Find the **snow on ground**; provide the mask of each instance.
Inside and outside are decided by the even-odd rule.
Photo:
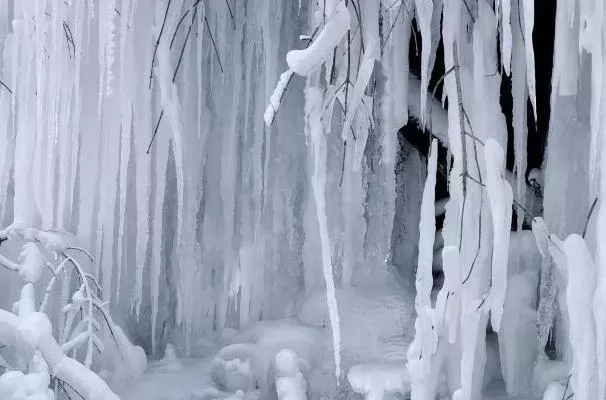
[[[385,395],[382,399],[406,399],[408,389],[407,374],[396,367],[405,364],[406,351],[413,334],[414,309],[406,295],[395,295],[386,291],[371,292],[351,288],[337,290],[337,297],[342,319],[343,341],[343,370],[339,388],[335,387],[331,334],[327,308],[322,293],[311,295],[301,303],[297,318],[252,323],[240,331],[230,334],[226,345],[207,358],[195,359],[180,359],[171,346],[165,358],[151,363],[143,378],[121,394],[122,400],[183,400],[242,399],[246,400],[319,399],[365,399],[358,386],[352,389],[350,383],[352,376],[356,378],[354,384],[378,382],[392,386],[382,388]],[[498,344],[489,349],[486,379],[495,380],[486,387],[485,400],[532,400],[527,398],[507,397],[499,373]],[[382,373],[386,374],[385,379],[379,379]]]

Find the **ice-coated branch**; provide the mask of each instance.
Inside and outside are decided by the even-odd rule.
[[[466,194],[466,181],[465,176],[468,176],[467,156],[465,132],[463,103],[460,74],[458,67],[455,67],[454,72],[455,76],[457,99],[456,98],[459,115],[459,125],[461,140],[461,148],[462,152],[461,154],[462,168],[461,173],[463,177],[462,183],[463,201],[465,200]],[[456,41],[453,44],[453,57],[457,66],[459,65],[458,51]],[[461,214],[463,219],[464,208]]]
[[[341,0],[335,7],[324,26],[318,35],[317,39],[308,47],[302,50],[292,50],[287,53],[287,61],[289,68],[299,75],[308,76],[323,64],[325,60],[329,58],[330,54],[349,30],[350,26],[350,15],[345,2]]]
[[[285,92],[289,84],[292,79],[294,72],[290,69],[281,74],[280,78],[270,98],[270,100],[264,114],[264,121],[267,127],[270,127],[272,124]]]

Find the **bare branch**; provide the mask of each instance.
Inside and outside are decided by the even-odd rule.
[[[596,197],[593,201],[587,216],[585,225],[583,230],[582,237],[585,238],[588,228],[590,220],[598,201],[598,197]]]
[[[225,0],[225,2],[227,6],[232,22],[234,30],[236,29],[235,19],[230,5],[229,2],[229,0]]]
[[[0,81],[0,85],[6,89],[12,96],[13,94],[13,93],[11,89],[1,80]]]
[[[153,68],[157,54],[158,47],[163,34],[170,5],[172,0],[168,0],[167,6],[165,12],[160,32],[157,39],[155,43],[153,55],[151,63],[149,79],[149,89],[151,89],[152,82],[153,78]]]
[[[209,26],[208,20],[206,16],[204,18],[205,25],[209,33],[213,46],[222,74],[224,72],[219,53],[215,40]]]
[[[173,34],[169,48],[172,49],[174,42],[178,33],[180,27],[183,22],[190,11],[190,9],[188,9],[182,16],[179,21],[177,25]]]
[[[155,127],[154,132],[150,141],[147,149],[146,154],[149,154],[151,149],[151,147],[157,135],[160,124],[161,121],[164,113],[164,110],[161,110],[161,112]]]
[[[177,65],[174,72],[172,80],[173,84],[175,82],[183,57],[186,46],[191,33],[192,27],[196,17],[197,13],[197,8],[195,8],[193,13],[191,22],[188,29],[180,54]]]

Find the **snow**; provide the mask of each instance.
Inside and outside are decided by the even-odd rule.
[[[0,315],[1,356],[19,369],[0,376],[0,398],[47,400],[58,395],[48,392],[54,375],[70,381],[90,400],[123,398],[238,399],[398,398],[410,394],[416,400],[438,396],[466,400],[489,398],[564,397],[568,374],[575,399],[603,398],[605,393],[606,351],[603,341],[606,280],[603,244],[605,182],[603,14],[598,1],[558,0],[551,85],[545,85],[541,50],[549,49],[535,30],[535,14],[547,12],[530,1],[465,2],[368,0],[205,2],[177,0],[82,2],[53,0],[40,2],[0,1],[0,203],[1,239],[0,298]],[[402,145],[398,132],[411,117],[421,122],[450,153],[438,161],[435,140],[427,169],[414,146]],[[443,43],[445,75],[442,101],[427,94],[439,43]],[[504,117],[500,99],[504,76],[512,78],[513,116]],[[438,167],[447,173],[448,198],[435,203]],[[540,132],[527,138],[527,99]],[[67,261],[60,267],[46,265],[78,254],[77,276]],[[533,150],[536,141],[547,142],[543,166]],[[514,198],[528,213],[516,206],[517,232],[510,232]],[[506,148],[515,154],[513,171],[505,169]],[[408,64],[420,41],[420,65]],[[445,215],[443,230],[436,233],[435,214]],[[541,111],[551,109],[549,130]],[[545,88],[552,87],[550,103],[544,104]],[[421,37],[411,37],[413,17]],[[587,211],[597,196],[594,216]],[[78,317],[81,305],[91,315]],[[145,374],[148,359],[157,359]],[[513,144],[506,127],[513,127]]]
[[[266,109],[264,114],[264,118],[265,124],[269,127],[272,123],[274,119],[280,105],[282,99],[289,83],[293,76],[293,71],[289,69],[280,75],[280,78],[270,98],[269,103]]]
[[[321,64],[327,60],[331,54],[333,49],[338,45],[350,27],[350,14],[345,4],[345,0],[339,0],[334,8],[328,16],[326,24],[322,29],[310,46],[303,50],[292,50],[287,53],[287,62],[290,69],[299,75],[308,76],[319,68]]]
[[[303,400],[307,399],[307,383],[302,373],[299,369],[299,363],[297,354],[287,348],[279,352],[275,357],[276,383],[276,391],[279,400]]]
[[[385,392],[399,393],[404,394],[410,390],[409,378],[407,370],[406,364],[401,362],[394,362],[382,364],[362,364],[352,367],[348,375],[349,381],[355,391],[366,395],[366,399],[371,400],[382,399]]]

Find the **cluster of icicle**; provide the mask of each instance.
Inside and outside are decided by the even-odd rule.
[[[341,376],[340,333],[339,314],[333,272],[340,271],[340,285],[383,283],[384,277],[372,275],[385,270],[385,262],[388,255],[394,213],[395,187],[394,167],[397,141],[394,132],[407,121],[408,69],[407,56],[396,60],[402,53],[407,55],[411,20],[407,18],[398,21],[398,13],[389,12],[383,17],[396,25],[393,36],[389,39],[387,29],[380,26],[381,1],[354,1],[328,0],[323,2],[311,2],[309,10],[311,31],[303,37],[309,42],[304,49],[289,51],[286,57],[289,69],[281,75],[265,113],[265,124],[270,127],[278,113],[289,82],[298,76],[305,78],[305,131],[311,162],[309,174],[312,192],[310,210],[315,210],[312,223],[318,226],[321,256],[334,349],[335,374],[338,380]],[[383,72],[380,67],[384,42],[389,41],[390,45],[384,56],[393,59],[394,68],[389,70],[388,83],[383,86],[377,83]],[[341,246],[341,258],[336,261],[332,254],[335,241]],[[380,218],[365,217],[365,208],[372,215],[372,207],[377,207]],[[377,171],[369,170],[374,157],[379,166]],[[377,196],[373,201],[372,189],[375,178]],[[329,154],[330,147],[339,149],[339,154]],[[360,268],[361,259],[369,266]],[[335,228],[341,230],[341,236],[335,235]],[[336,189],[338,194],[334,197],[330,196]]]
[[[421,102],[421,121],[427,123],[427,88],[439,39],[443,39],[445,59],[444,96],[449,99],[447,144],[453,159],[449,182],[450,200],[446,208],[443,259],[445,282],[434,307],[431,302],[435,175],[437,151],[433,144],[421,213],[416,308],[416,337],[408,352],[413,399],[434,399],[442,371],[447,370],[449,387],[455,399],[480,399],[486,354],[486,326],[504,336],[513,334],[503,327],[508,278],[508,259],[513,200],[525,198],[527,125],[526,104],[530,99],[535,121],[537,105],[533,47],[534,1],[471,1],[313,1],[310,19],[314,34],[307,37],[309,47],[288,53],[289,70],[283,73],[264,116],[270,126],[293,74],[306,76],[305,114],[307,135],[315,162],[312,178],[320,235],[338,375],[339,371],[339,339],[338,310],[334,293],[333,263],[328,254],[326,169],[332,167],[325,148],[334,127],[333,112],[342,113],[339,128],[344,149],[343,192],[359,194],[360,165],[370,133],[379,126],[382,131],[392,132],[407,121],[408,102]],[[604,49],[603,8],[596,2],[584,0],[558,0],[557,5],[550,142],[547,152],[545,194],[545,224],[542,218],[533,218],[534,231],[542,258],[538,312],[519,310],[537,317],[538,368],[550,369],[543,351],[551,328],[558,330],[558,357],[571,372],[567,383],[555,372],[543,371],[556,382],[538,389],[557,399],[567,393],[568,385],[578,399],[604,398],[606,382],[605,309],[606,268],[603,241],[606,218],[606,159],[602,159],[605,99],[603,95]],[[500,106],[500,72],[512,78],[515,188],[504,179],[507,127]],[[422,37],[421,99],[408,99],[408,47],[413,16]],[[507,390],[513,394],[527,389],[514,377],[534,375],[532,369],[516,370],[515,354],[501,354]],[[596,229],[577,229],[594,196],[599,207]],[[381,93],[369,83],[380,62],[388,82]],[[381,150],[383,163],[389,164],[393,157],[392,135],[384,134]],[[343,283],[347,284],[351,266],[347,260],[356,253],[346,238],[343,265]],[[344,199],[346,233],[349,219],[359,216]],[[571,160],[584,166],[566,171]],[[525,210],[518,210],[518,224],[521,228]],[[583,107],[589,105],[589,116],[584,118]],[[562,242],[556,235],[570,235]]]
[[[77,234],[101,264],[95,273],[103,283],[103,301],[110,301],[123,316],[131,313],[141,321],[133,329],[154,348],[171,334],[184,335],[185,348],[196,345],[190,339],[216,329],[246,325],[250,320],[277,318],[291,314],[298,298],[324,287],[323,269],[329,285],[342,284],[382,282],[394,219],[396,135],[387,135],[407,120],[406,99],[408,92],[406,56],[410,29],[410,19],[397,19],[397,6],[380,18],[378,1],[347,3],[338,0],[321,4],[261,0],[213,2],[194,0],[148,0],[10,1],[0,3],[0,221],[45,229],[63,229]],[[384,60],[389,59],[389,83],[370,93],[366,87],[378,70],[382,48]],[[312,8],[313,26],[307,37],[299,35]],[[380,19],[407,22],[396,25],[390,35]],[[275,94],[276,79],[287,63],[292,71],[282,75]],[[338,326],[335,301],[331,303],[331,321]],[[371,22],[354,31],[363,14]],[[299,117],[304,109],[312,116],[305,121]],[[306,82],[305,96],[295,90]]]
[[[182,327],[186,337],[225,326],[229,320],[244,324],[253,318],[283,316],[269,306],[271,298],[291,298],[287,288],[298,286],[289,280],[299,275],[280,266],[297,254],[294,226],[295,212],[290,210],[299,188],[292,184],[296,168],[288,156],[304,145],[295,130],[275,139],[264,126],[262,115],[284,53],[279,57],[282,40],[294,29],[281,21],[296,15],[299,10],[289,4],[254,1],[205,2],[189,0],[134,0],[30,1],[10,0],[0,2],[0,221],[42,228],[64,229],[77,234],[100,262],[99,271],[92,271],[103,280],[104,299],[117,305],[123,315],[141,315],[141,331],[154,344],[172,329]],[[284,276],[285,285],[272,284]],[[168,327],[167,332],[156,332],[157,327]],[[269,279],[263,271],[276,271]]]
[[[422,208],[415,304],[417,310],[416,337],[408,353],[413,399],[434,399],[440,374],[446,369],[453,399],[481,399],[483,371],[486,360],[486,331],[488,320],[502,342],[515,333],[504,328],[503,310],[510,276],[507,272],[512,203],[524,196],[524,172],[526,168],[526,103],[529,98],[536,116],[536,97],[532,38],[535,2],[497,0],[493,6],[486,2],[451,2],[440,4],[416,0],[416,16],[424,45],[440,39],[430,33],[435,21],[430,16],[442,15],[442,34],[445,56],[445,96],[449,98],[448,119],[448,140],[453,159],[449,182],[450,200],[446,208],[443,259],[445,283],[433,308],[430,300],[434,223],[435,146],[430,157]],[[524,389],[513,377],[520,372],[528,377],[535,376],[534,389],[547,399],[565,398],[573,391],[575,399],[605,398],[606,364],[604,293],[606,270],[604,247],[606,164],[603,135],[605,98],[603,88],[605,28],[603,24],[604,8],[593,1],[559,0],[557,4],[556,30],[551,104],[552,117],[546,166],[545,218],[533,218],[533,228],[543,260],[537,318],[537,367],[515,372],[516,358],[526,355],[500,354],[507,391],[515,395]],[[500,69],[512,78],[515,163],[517,186],[514,191],[504,179],[504,150],[507,146],[505,121],[499,106]],[[556,317],[557,356],[563,365],[567,380],[546,358],[543,350]],[[596,225],[588,224],[595,204],[599,207]],[[423,79],[432,66],[422,57]],[[525,318],[526,309],[518,309],[515,318]],[[526,289],[521,285],[510,290],[521,295]],[[565,171],[572,163],[575,172]],[[497,61],[498,42],[501,63]],[[556,235],[567,235],[562,242]],[[580,175],[581,183],[572,181]],[[572,149],[570,143],[581,142]]]

